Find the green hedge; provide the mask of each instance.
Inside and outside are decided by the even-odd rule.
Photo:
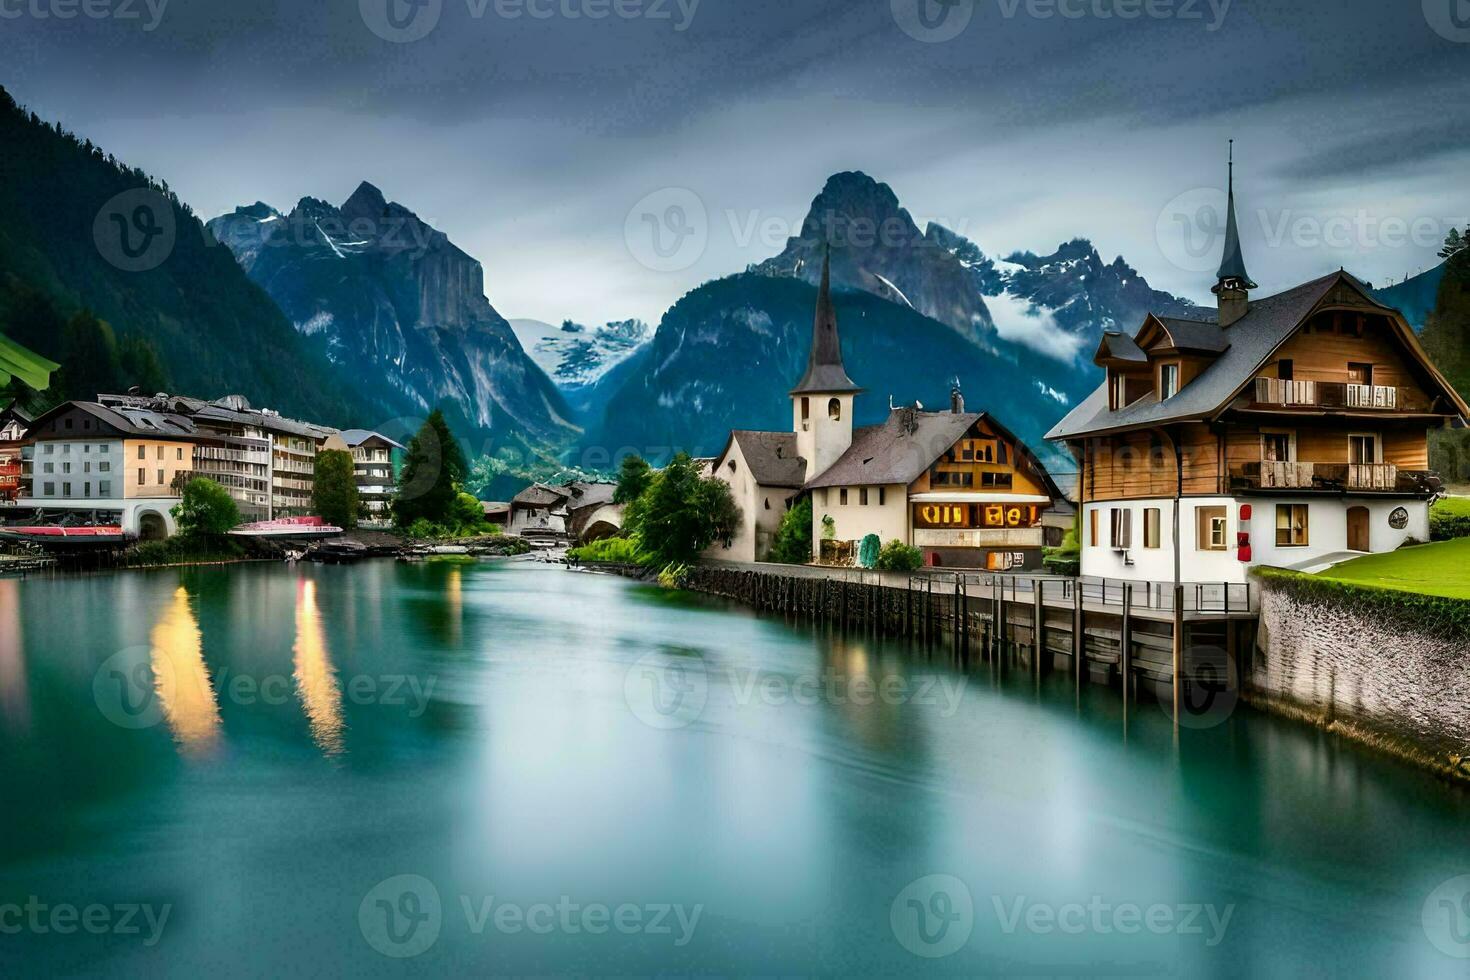
[[[1460,498],[1445,498],[1435,503],[1430,512],[1430,529],[1432,541],[1443,541],[1466,537],[1470,537],[1470,498]]]
[[[1264,590],[1278,590],[1300,600],[1331,606],[1378,619],[1394,627],[1441,637],[1470,640],[1470,601],[1364,585],[1263,566],[1253,572]]]

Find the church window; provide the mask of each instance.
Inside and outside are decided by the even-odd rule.
[[[829,402],[828,409],[829,418],[834,421],[840,421],[842,414],[842,407],[840,399],[836,398],[832,398]]]

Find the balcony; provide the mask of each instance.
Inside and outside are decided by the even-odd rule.
[[[1437,475],[1419,471],[1402,471],[1394,464],[1384,463],[1364,464],[1263,461],[1244,464],[1231,468],[1231,486],[1233,490],[1293,490],[1339,492],[1373,492],[1411,494],[1425,494],[1435,492],[1443,486]]]
[[[1363,410],[1428,412],[1431,407],[1409,392],[1393,387],[1338,382],[1292,381],[1257,378],[1250,408],[1297,408],[1359,411]]]

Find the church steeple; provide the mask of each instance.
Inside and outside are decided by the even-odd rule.
[[[806,372],[791,394],[795,396],[799,395],[856,393],[862,390],[847,375],[843,361],[836,314],[831,298],[831,274],[830,245],[824,257],[822,278],[814,322],[812,343]]]
[[[1223,260],[1217,275],[1217,283],[1212,290],[1219,299],[1219,321],[1222,326],[1228,326],[1242,318],[1249,310],[1249,291],[1258,287],[1247,273],[1239,234],[1233,186],[1233,138],[1230,142],[1226,233]]]

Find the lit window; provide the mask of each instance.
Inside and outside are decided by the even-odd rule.
[[[1304,547],[1309,544],[1308,506],[1304,505],[1277,505],[1276,541],[1277,547]]]
[[[1227,551],[1227,513],[1225,507],[1198,507],[1196,511],[1197,518],[1198,550],[1207,551]]]
[[[1146,508],[1144,522],[1144,549],[1157,549],[1161,547],[1161,510],[1157,508]]]

